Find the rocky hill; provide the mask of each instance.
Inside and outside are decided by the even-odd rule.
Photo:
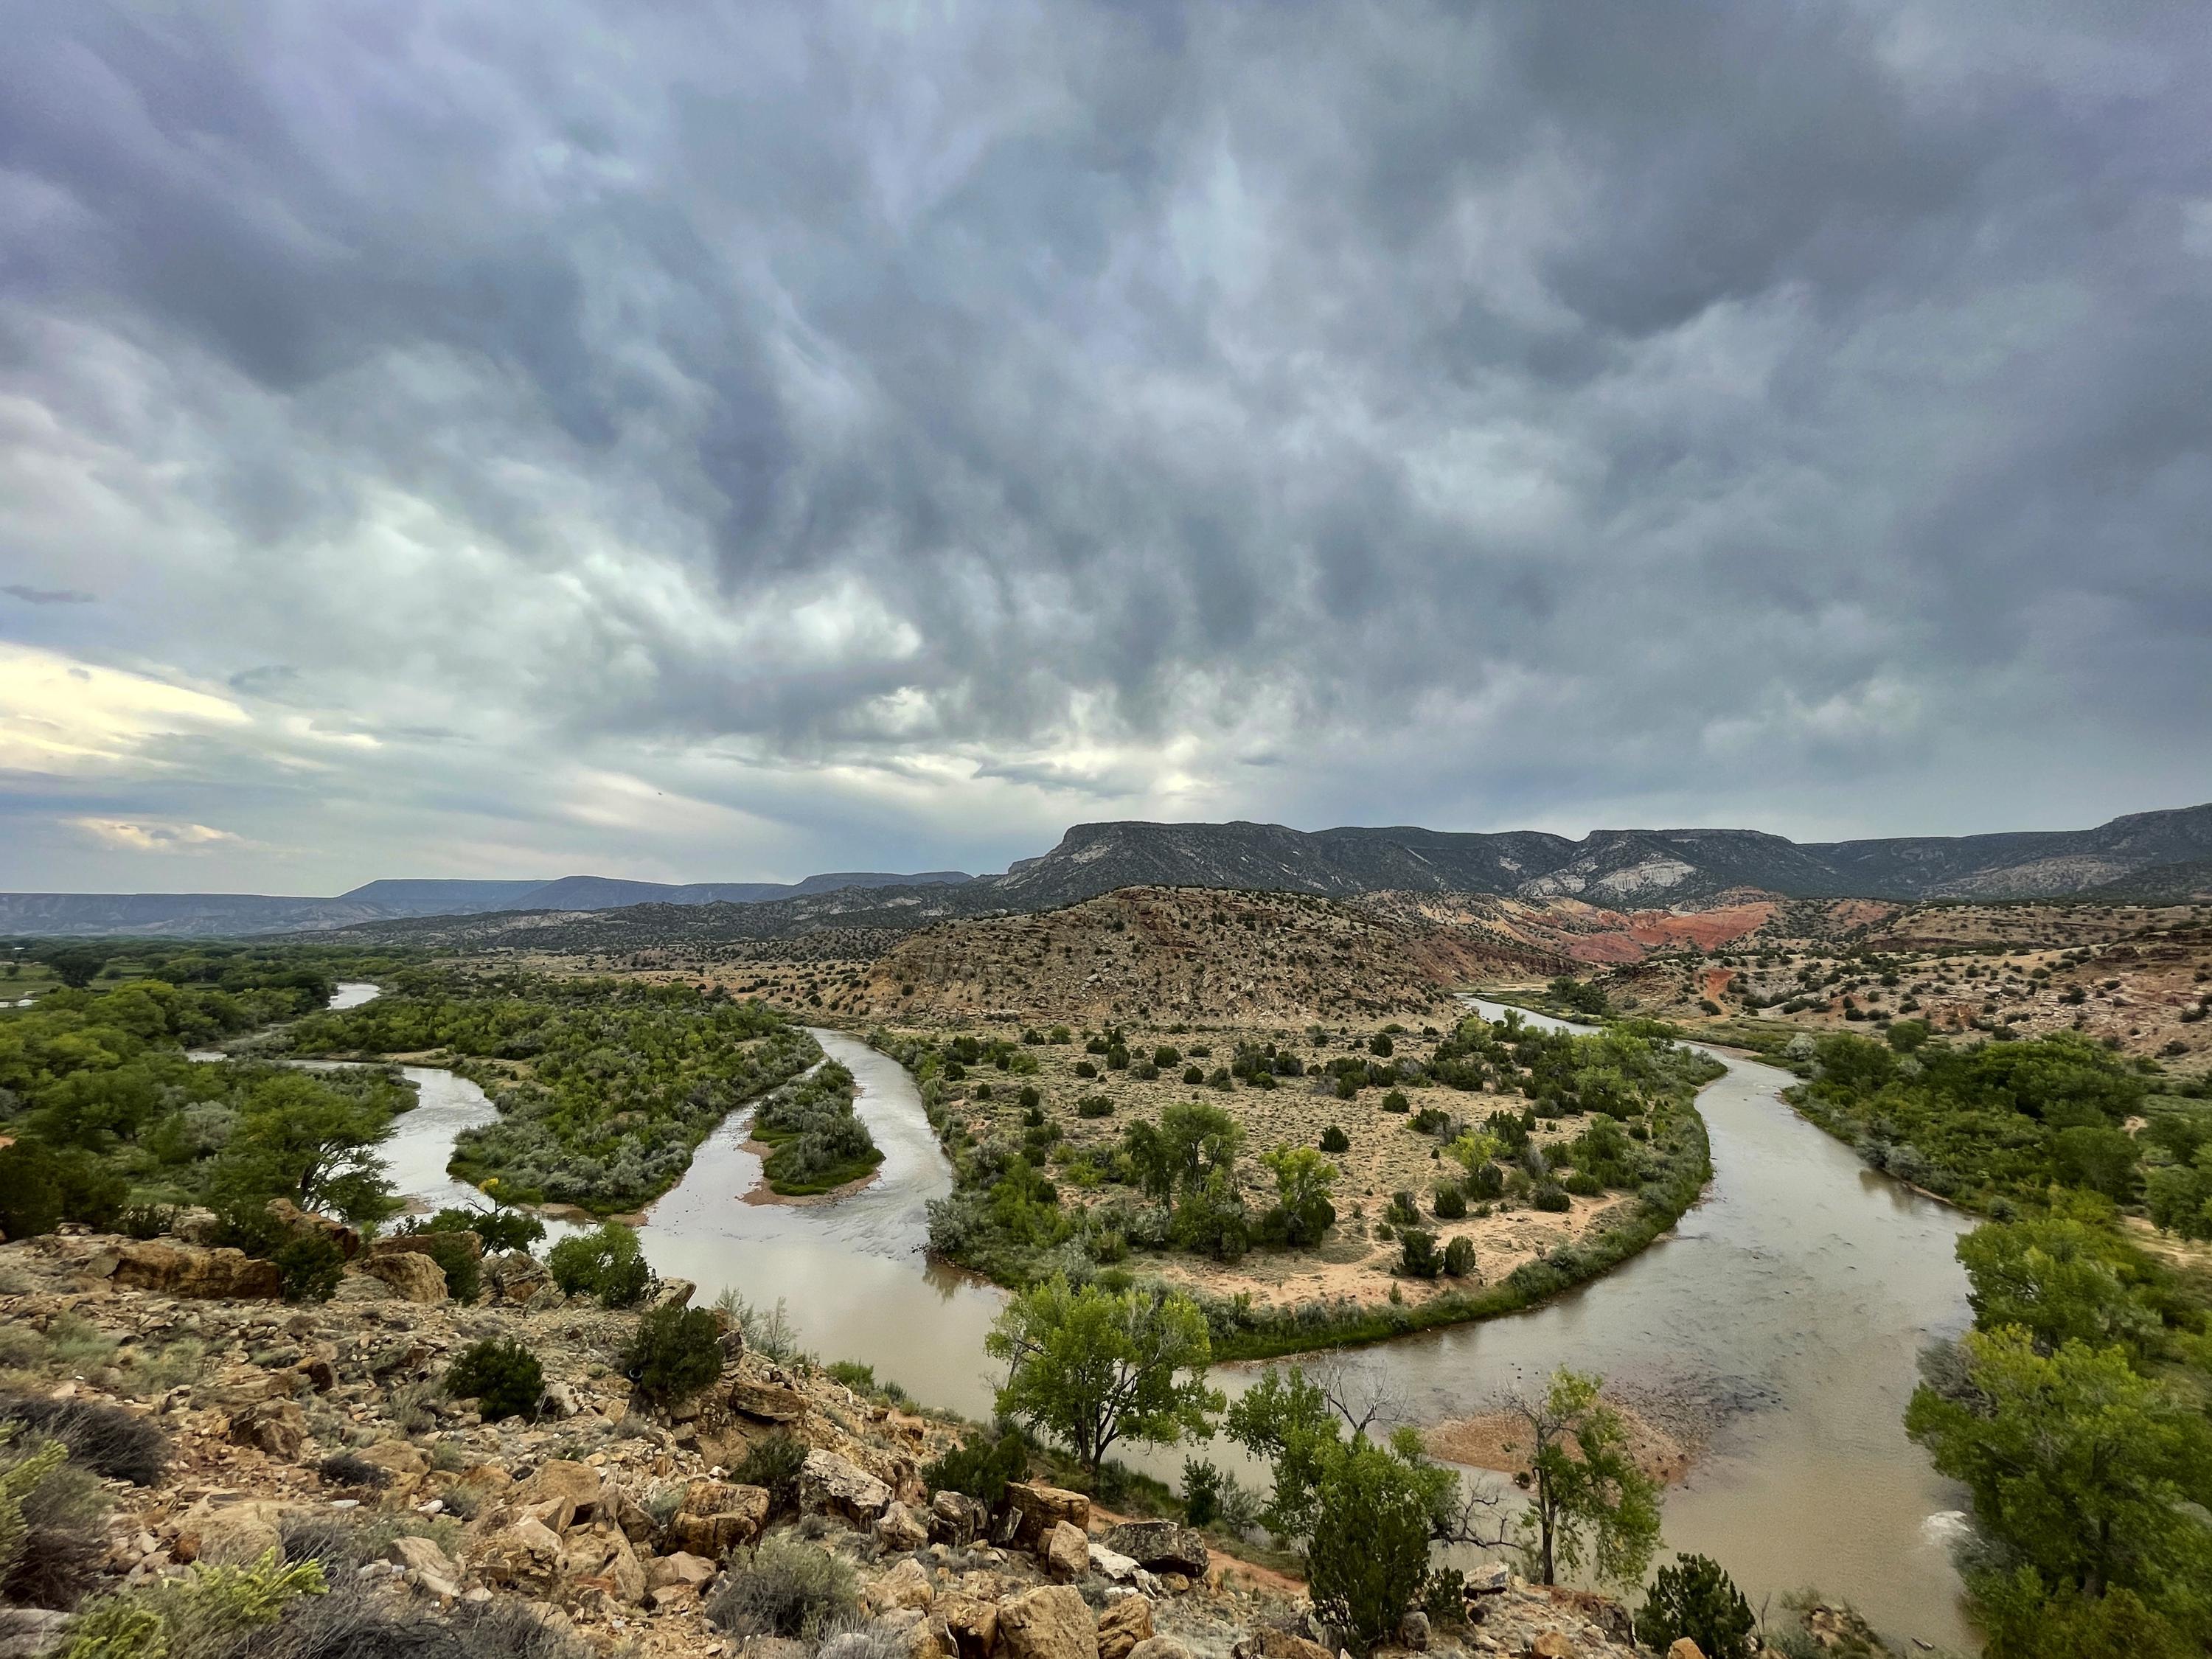
[[[292,1659],[404,1654],[433,1659],[1332,1659],[1338,1634],[1316,1626],[1297,1581],[1222,1554],[1222,1540],[1164,1520],[1131,1522],[1035,1478],[1016,1480],[995,1508],[926,1484],[922,1471],[965,1427],[836,1381],[803,1354],[760,1351],[724,1313],[721,1374],[678,1406],[650,1406],[623,1376],[638,1316],[562,1296],[520,1251],[485,1262],[486,1300],[454,1304],[434,1262],[421,1275],[347,1271],[331,1302],[288,1304],[237,1282],[238,1255],[182,1242],[58,1235],[0,1246],[0,1324],[9,1334],[0,1417],[45,1425],[67,1449],[68,1507],[46,1504],[28,1559],[47,1603],[0,1606],[0,1647],[13,1656],[51,1655],[114,1591],[138,1595],[107,1611],[106,1655],[161,1651],[161,1631],[112,1623],[167,1583],[195,1589],[163,1604],[194,1608],[189,1656],[261,1653]],[[1622,1608],[1583,1591],[1534,1589],[1498,1566],[1474,1575],[1461,1624],[1412,1623],[1402,1634],[1421,1649],[1634,1659]],[[538,1409],[491,1422],[442,1385],[453,1359],[487,1337],[521,1343],[543,1365]],[[258,1563],[294,1572],[253,1611],[228,1613],[224,1575]],[[672,1280],[662,1294],[680,1304],[691,1287]]]
[[[874,1018],[990,1017],[1105,1020],[1196,1018],[1262,1022],[1431,1012],[1447,1005],[1455,988],[1503,973],[1546,972],[1563,964],[1557,955],[1415,915],[1295,894],[1134,887],[1039,914],[954,921],[908,935],[873,963],[854,1011]]]

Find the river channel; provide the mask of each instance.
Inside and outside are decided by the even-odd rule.
[[[1951,1250],[1966,1218],[1872,1171],[1778,1098],[1788,1073],[1716,1050],[1729,1070],[1701,1094],[1716,1180],[1674,1231],[1607,1277],[1524,1314],[1401,1340],[1365,1351],[1361,1360],[1421,1424],[1481,1411],[1503,1387],[1541,1382],[1559,1364],[1599,1372],[1632,1393],[1708,1402],[1715,1425],[1703,1457],[1666,1498],[1667,1546],[1720,1559],[1753,1602],[1808,1585],[1850,1600],[1890,1638],[1972,1648],[1946,1547],[1964,1499],[1905,1437],[1899,1423],[1921,1346],[1966,1327],[1966,1283]],[[744,1146],[750,1113],[735,1115],[701,1146],[690,1172],[647,1213],[641,1240],[657,1271],[696,1281],[702,1302],[729,1287],[758,1306],[784,1303],[802,1345],[824,1357],[860,1359],[927,1403],[988,1416],[992,1382],[982,1345],[1003,1293],[922,1256],[926,1201],[949,1190],[950,1175],[910,1079],[898,1065],[844,1033],[817,1029],[817,1040],[859,1080],[858,1109],[886,1154],[876,1181],[855,1195],[821,1204],[748,1204],[760,1161]],[[444,1170],[454,1133],[494,1115],[476,1085],[434,1068],[404,1067],[423,1094],[383,1149],[403,1192],[432,1205],[469,1195]],[[1185,1449],[1130,1461],[1172,1480]],[[1230,1365],[1216,1382],[1238,1392],[1256,1372]]]

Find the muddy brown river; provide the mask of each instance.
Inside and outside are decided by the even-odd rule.
[[[1711,1141],[1715,1182],[1674,1232],[1606,1278],[1527,1313],[1376,1346],[1360,1359],[1421,1424],[1481,1411],[1503,1386],[1540,1382],[1559,1364],[1600,1372],[1635,1395],[1696,1402],[1712,1425],[1705,1454],[1665,1504],[1666,1545],[1722,1561],[1753,1602],[1808,1585],[1850,1600],[1890,1638],[1972,1648],[1946,1544],[1959,1524],[1963,1493],[1933,1473],[1899,1426],[1919,1347],[1968,1323],[1964,1279],[1951,1250],[1967,1218],[1869,1170],[1777,1097],[1788,1073],[1722,1053],[1729,1071],[1699,1097]],[[1004,1299],[1001,1291],[924,1259],[925,1203],[950,1189],[950,1175],[909,1077],[894,1062],[844,1033],[817,1030],[822,1047],[859,1079],[858,1109],[886,1154],[877,1180],[857,1194],[823,1204],[747,1204],[760,1161],[743,1147],[750,1114],[737,1114],[702,1146],[690,1171],[649,1211],[641,1237],[657,1270],[696,1281],[703,1301],[730,1287],[757,1306],[783,1302],[805,1346],[825,1357],[864,1360],[927,1403],[988,1416],[993,1384],[981,1342]],[[433,1204],[468,1195],[444,1170],[453,1133],[494,1114],[480,1090],[446,1072],[407,1066],[423,1094],[384,1149],[403,1189]],[[1172,1481],[1188,1447],[1131,1460]],[[1221,1367],[1218,1385],[1239,1391],[1253,1370]],[[1234,1466],[1233,1449],[1218,1444],[1206,1454]]]

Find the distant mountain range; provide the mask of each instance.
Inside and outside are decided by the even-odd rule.
[[[2075,896],[2165,901],[2212,893],[2212,805],[2124,816],[2092,830],[1802,843],[1743,829],[1596,830],[1577,841],[1543,832],[1461,833],[1408,827],[1302,831],[1261,823],[1166,824],[1132,821],[1074,825],[1051,852],[1015,863],[1005,874],[830,872],[795,884],[734,883],[672,885],[580,875],[550,881],[380,880],[328,900],[224,895],[0,895],[0,933],[237,935],[392,923],[388,937],[488,939],[500,930],[495,920],[464,928],[416,925],[421,919],[533,914],[541,937],[546,915],[655,909],[623,922],[622,931],[675,937],[774,938],[833,927],[906,928],[963,915],[1048,909],[1133,885],[1267,890],[1346,897],[1383,890],[1465,892],[1534,900],[1577,899],[1607,908],[1666,908],[1744,888],[1790,896],[1988,900]],[[686,918],[659,911],[668,906],[712,912]]]
[[[652,903],[684,906],[756,902],[822,894],[854,886],[923,887],[974,879],[963,872],[836,872],[813,875],[797,884],[747,883],[669,884],[582,875],[549,880],[379,879],[331,898],[223,894],[0,894],[0,935],[153,935],[229,937],[333,929],[365,923],[523,911],[589,911]]]

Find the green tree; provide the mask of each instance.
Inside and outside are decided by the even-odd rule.
[[[2160,1383],[2135,1372],[2123,1350],[2067,1340],[2049,1354],[2039,1352],[2028,1330],[2007,1327],[1969,1332],[1960,1343],[1960,1376],[1948,1388],[1929,1381],[1916,1390],[1905,1419],[1910,1437],[1927,1448],[1938,1471],[1966,1484],[1972,1495],[1977,1526],[2014,1560],[2057,1589],[2094,1599],[2118,1587],[2132,1589],[2154,1610],[2185,1623],[2200,1636],[2212,1632],[2212,1530],[2188,1506],[2212,1506],[2212,1424]]]
[[[1602,1378],[1561,1368],[1554,1373],[1543,1395],[1509,1397],[1504,1405],[1528,1437],[1531,1455],[1514,1482],[1529,1496],[1519,1522],[1531,1575],[1545,1584],[1556,1583],[1560,1569],[1574,1571],[1588,1559],[1600,1580],[1625,1585],[1640,1581],[1661,1539],[1657,1482],[1637,1466],[1629,1452],[1625,1425],[1601,1397]]]
[[[2196,1149],[2192,1160],[2151,1170],[2147,1182],[2147,1207],[2155,1225],[2191,1239],[2212,1239],[2212,1143]]]
[[[1092,1284],[1076,1290],[1059,1277],[1015,1298],[1002,1313],[986,1342],[987,1352],[1008,1364],[1007,1381],[997,1393],[997,1411],[1061,1437],[1085,1463],[1095,1486],[1099,1466],[1110,1446],[1124,1437],[1157,1445],[1172,1443],[1186,1432],[1202,1437],[1207,1431],[1206,1413],[1221,1408],[1221,1396],[1205,1383],[1212,1349],[1205,1315],[1188,1296],[1136,1286],[1115,1292]]]
[[[1704,1555],[1677,1555],[1674,1564],[1657,1569],[1650,1591],[1634,1620],[1636,1638],[1656,1653],[1664,1653],[1676,1640],[1688,1637],[1708,1659],[1753,1659],[1757,1620],[1738,1588],[1719,1565]]]
[[[1310,1592],[1324,1617],[1346,1626],[1364,1645],[1393,1633],[1428,1578],[1431,1545],[1437,1541],[1497,1545],[1500,1539],[1480,1536],[1471,1522],[1474,1511],[1454,1473],[1427,1460],[1417,1433],[1406,1429],[1381,1440],[1370,1436],[1383,1407],[1379,1398],[1361,1407],[1296,1366],[1270,1370],[1227,1410],[1224,1425],[1231,1438],[1273,1467],[1273,1489],[1262,1519],[1270,1530],[1304,1544]]]
[[[1260,1162],[1275,1176],[1285,1241],[1294,1246],[1316,1246],[1336,1218],[1330,1195],[1340,1171],[1332,1162],[1314,1148],[1280,1145],[1262,1154]]]
[[[2041,1351],[2050,1352],[2069,1340],[2097,1346],[2117,1343],[2137,1349],[2157,1335],[2159,1319],[2130,1294],[2114,1263],[2118,1242],[2111,1232],[2069,1218],[2053,1217],[2006,1224],[1987,1223],[1958,1239],[1954,1251],[1967,1273],[1977,1324],[1986,1330],[2010,1325],[2027,1331]]]
[[[325,1085],[309,1073],[286,1070],[255,1083],[242,1103],[238,1121],[212,1174],[214,1188],[222,1196],[247,1200],[280,1195],[291,1198],[302,1210],[333,1213],[358,1223],[381,1220],[398,1209],[384,1163],[373,1150],[389,1131],[389,1115],[381,1109]]]
[[[1362,1437],[1357,1437],[1328,1455],[1317,1486],[1315,1519],[1305,1552],[1310,1594],[1317,1613],[1370,1644],[1395,1633],[1428,1575],[1434,1514],[1432,1492],[1414,1464]]]

